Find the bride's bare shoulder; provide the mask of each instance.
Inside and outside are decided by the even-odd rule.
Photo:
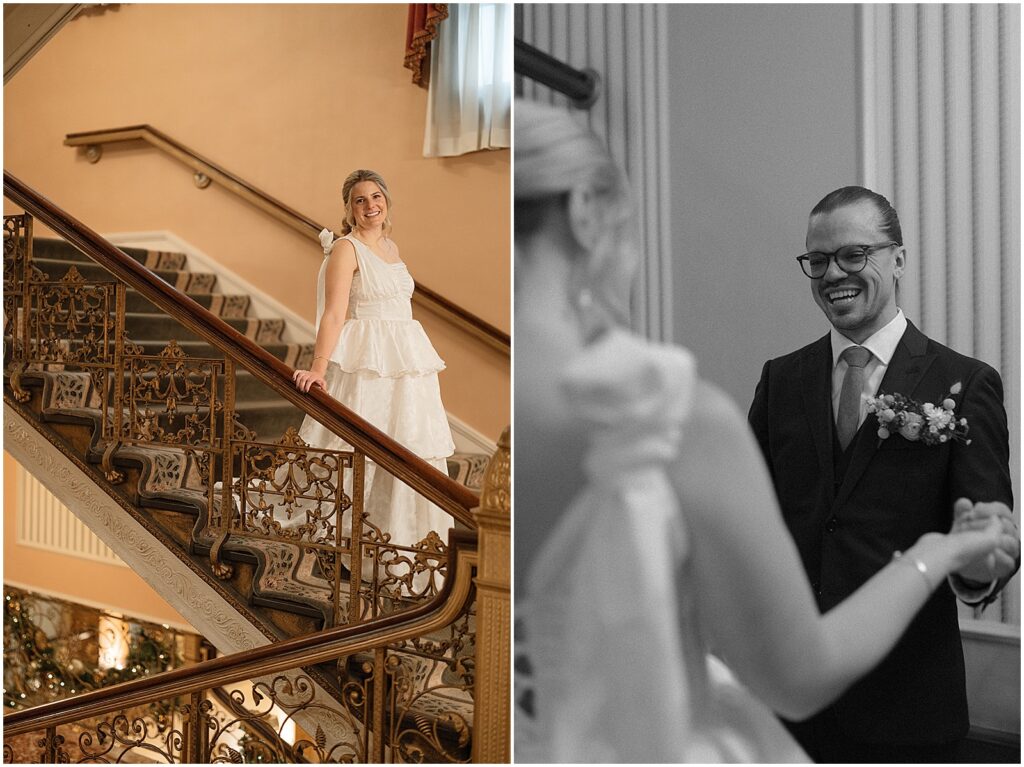
[[[746,430],[747,422],[736,402],[720,387],[703,379],[699,379],[695,387],[693,404],[688,424],[692,432],[701,433],[705,431],[718,432],[722,430]]]
[[[724,390],[712,383],[700,379],[695,387],[694,398],[686,424],[676,466],[676,477],[682,480],[692,479],[708,473],[719,476],[730,468],[753,459],[752,448],[755,444],[747,420],[738,405]]]

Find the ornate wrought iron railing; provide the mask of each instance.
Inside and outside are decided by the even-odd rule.
[[[84,147],[87,158],[95,164],[102,156],[102,147],[107,144],[142,141],[160,150],[191,168],[196,185],[201,189],[215,182],[286,225],[318,242],[318,233],[325,227],[262,191],[238,176],[149,125],[137,125],[118,128],[68,134],[64,142],[67,146]],[[506,356],[510,355],[510,335],[418,282],[414,301],[438,314],[473,337]]]
[[[394,612],[415,611],[441,594],[454,562],[439,530],[418,541],[398,540],[363,508],[363,480],[368,461],[405,483],[467,528],[491,537],[491,556],[481,588],[484,603],[466,607],[443,636],[412,637],[375,644],[373,657],[356,657],[339,666],[340,688],[364,677],[383,678],[390,664],[418,669],[401,688],[422,705],[402,715],[458,729],[466,714],[443,710],[446,704],[494,719],[487,736],[497,749],[508,746],[500,735],[508,704],[485,685],[486,709],[473,706],[472,669],[485,637],[492,679],[504,669],[493,658],[507,656],[508,626],[508,529],[507,439],[490,472],[489,511],[478,509],[478,496],[441,473],[323,393],[301,394],[291,384],[291,369],[105,241],[61,209],[5,172],[5,194],[29,213],[5,217],[4,252],[5,371],[13,398],[24,402],[32,395],[23,387],[28,376],[53,375],[96,415],[103,452],[101,467],[109,483],[124,481],[116,459],[125,448],[147,452],[180,480],[180,490],[200,500],[205,519],[193,536],[200,550],[208,548],[213,573],[228,578],[233,570],[223,556],[226,548],[260,540],[287,547],[297,556],[314,557],[330,601],[328,625],[367,626]],[[235,418],[235,370],[240,367],[341,437],[352,449],[328,450],[307,445],[291,430],[278,442],[261,441]],[[146,354],[125,332],[126,287],[130,287],[223,354],[223,358],[190,358],[173,339],[159,354]],[[61,278],[44,274],[32,264],[33,214],[114,276],[112,280],[85,280],[73,265]],[[446,668],[460,692],[423,703],[432,681],[423,664]],[[382,713],[374,709],[373,732],[382,735]],[[363,714],[364,737],[371,724]]]
[[[154,760],[185,763],[241,762],[247,747],[254,760],[288,763],[303,761],[492,761],[501,756],[483,752],[470,735],[479,726],[480,712],[467,713],[452,702],[455,691],[470,692],[479,681],[471,664],[453,664],[438,644],[422,639],[458,623],[471,603],[478,556],[472,535],[453,532],[451,572],[441,593],[428,602],[403,613],[386,616],[358,626],[343,626],[16,712],[4,716],[4,761],[12,761],[17,751],[35,747],[34,760],[43,763]],[[338,701],[324,695],[301,667],[339,659],[361,659],[363,674],[346,677]],[[278,712],[279,727],[270,739],[265,728],[244,727],[257,719],[265,720],[272,709]],[[295,722],[309,735],[286,735],[284,724]],[[211,690],[233,686],[227,706]],[[166,704],[154,715],[151,706],[161,701]]]

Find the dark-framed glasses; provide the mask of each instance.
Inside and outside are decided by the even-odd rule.
[[[796,257],[803,271],[808,278],[817,279],[823,277],[828,270],[830,259],[835,259],[836,263],[840,269],[848,274],[854,274],[864,269],[870,255],[879,250],[902,245],[894,240],[889,242],[866,245],[848,245],[832,253],[814,252],[809,252]]]

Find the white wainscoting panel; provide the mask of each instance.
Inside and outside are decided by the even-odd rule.
[[[17,544],[37,548],[56,553],[116,565],[126,566],[122,560],[34,476],[18,463],[17,468]]]

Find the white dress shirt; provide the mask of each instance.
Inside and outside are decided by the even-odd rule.
[[[833,327],[830,332],[833,360],[832,391],[832,405],[834,420],[838,415],[839,402],[844,378],[849,365],[840,358],[845,349],[858,345],[869,350],[872,356],[865,366],[865,375],[858,424],[858,429],[867,415],[867,407],[864,397],[875,397],[886,370],[908,324],[902,310],[898,309],[897,314],[891,321],[872,335],[861,344],[857,344],[844,336]]]

